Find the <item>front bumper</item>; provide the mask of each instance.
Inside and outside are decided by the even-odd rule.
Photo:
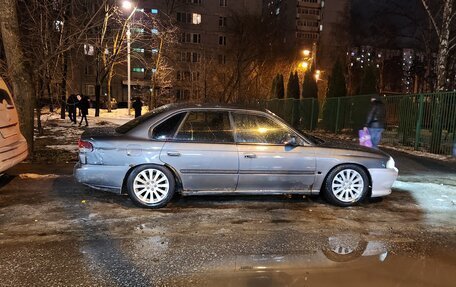
[[[374,168],[368,170],[371,176],[372,182],[372,190],[371,197],[379,197],[389,195],[391,192],[391,188],[398,176],[398,169],[396,168],[392,169],[388,168]]]
[[[79,162],[75,165],[73,173],[75,178],[77,182],[87,185],[94,188],[108,190],[120,194],[122,187],[124,179],[129,169],[129,166],[117,166],[97,165],[83,164]]]

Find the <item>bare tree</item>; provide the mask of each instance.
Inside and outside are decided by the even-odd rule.
[[[21,40],[21,32],[19,28],[19,23],[17,7],[17,0],[0,0],[0,6],[2,10],[0,14],[0,20],[2,40],[8,65],[8,73],[13,86],[13,90],[15,95],[15,99],[19,114],[19,118],[21,126],[21,130],[27,141],[30,153],[33,153],[33,129],[34,125],[33,100],[35,92],[28,63],[25,58],[24,49]]]
[[[437,89],[440,91],[445,91],[447,84],[447,76],[448,60],[450,52],[456,47],[456,35],[450,33],[455,31],[451,31],[452,24],[456,18],[456,10],[453,9],[454,0],[443,0],[441,5],[431,5],[428,0],[421,0],[431,23],[434,31],[436,33],[438,40],[437,67]]]

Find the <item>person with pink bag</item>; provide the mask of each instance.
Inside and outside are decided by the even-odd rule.
[[[382,133],[385,127],[386,109],[384,104],[379,97],[373,96],[371,99],[371,105],[372,103],[371,109],[368,113],[366,122],[364,126],[363,131],[369,135],[370,135],[370,139],[372,143],[372,148],[378,149],[378,146],[381,140]],[[361,136],[360,140],[361,141]]]

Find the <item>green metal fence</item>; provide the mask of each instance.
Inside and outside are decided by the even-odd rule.
[[[264,101],[259,102],[260,107],[265,108],[273,112],[295,127],[302,130],[313,130],[317,127],[319,114],[319,103],[317,99],[312,98],[310,99],[275,99]]]
[[[434,93],[407,95],[386,96],[381,99],[385,103],[387,113],[386,122],[387,126],[383,134],[382,144],[411,147],[417,150],[446,155],[451,155],[455,146],[456,136],[456,92]],[[328,98],[320,107],[317,99],[304,99],[300,100],[290,99],[277,99],[261,102],[261,106],[270,110],[283,118],[296,127],[303,130],[313,130],[317,128],[336,133],[342,132],[356,135],[358,130],[364,126],[366,116],[370,109],[370,95],[365,96],[355,96],[339,98]]]

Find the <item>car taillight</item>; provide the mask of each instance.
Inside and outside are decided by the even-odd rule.
[[[78,147],[81,152],[89,152],[93,151],[93,146],[90,142],[79,139],[78,143]]]

